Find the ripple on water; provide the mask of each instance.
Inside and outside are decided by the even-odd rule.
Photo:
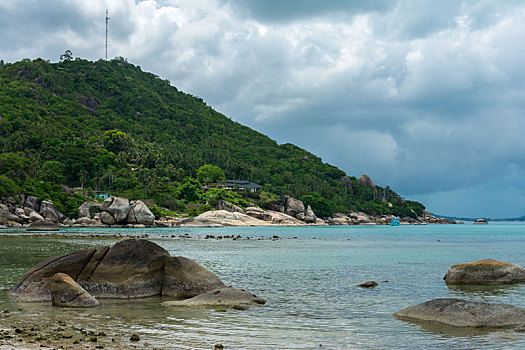
[[[279,348],[304,349],[318,348],[321,343],[323,349],[385,349],[412,348],[497,349],[525,347],[525,335],[508,330],[492,332],[418,325],[395,319],[392,314],[402,308],[439,297],[456,297],[524,306],[525,286],[472,289],[448,287],[441,281],[449,266],[455,263],[493,257],[525,266],[525,226],[492,225],[490,231],[469,226],[427,226],[421,227],[385,227],[259,228],[118,230],[123,236],[145,234],[172,254],[186,256],[214,271],[226,284],[244,288],[266,299],[268,304],[245,311],[230,310],[225,312],[203,308],[192,309],[161,306],[162,297],[139,300],[102,300],[102,307],[83,311],[52,308],[42,304],[21,305],[22,311],[10,317],[61,320],[86,328],[101,327],[117,334],[137,333],[152,347],[186,349],[211,349],[217,342],[234,349],[256,349]],[[60,238],[18,237],[0,238],[0,308],[15,310],[20,307],[7,299],[7,290],[33,265],[48,257],[94,246],[112,244],[118,238],[83,237],[86,233],[93,234],[93,230],[70,230],[64,232],[78,237]],[[207,234],[251,236],[253,240],[203,239]],[[380,282],[376,288],[366,289],[354,286],[368,280]],[[276,241],[269,240],[275,233],[283,239]],[[101,230],[99,234],[111,234],[112,230]],[[177,238],[187,232],[192,238]]]

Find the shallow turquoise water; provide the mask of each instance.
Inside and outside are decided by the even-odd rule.
[[[44,258],[92,246],[111,244],[115,239],[96,238],[98,233],[132,235],[148,234],[150,239],[168,250],[171,254],[190,257],[214,272],[227,284],[249,290],[269,301],[266,306],[245,311],[218,312],[212,309],[181,309],[160,307],[158,298],[136,301],[102,301],[103,307],[89,310],[73,311],[38,304],[22,305],[23,312],[44,314],[50,317],[67,318],[72,322],[94,321],[108,328],[133,330],[143,335],[150,345],[165,348],[197,348],[208,349],[218,342],[232,349],[265,349],[270,348],[313,349],[367,349],[434,348],[470,349],[475,348],[496,349],[525,348],[525,334],[507,330],[488,332],[481,330],[422,326],[394,319],[392,314],[402,308],[435,298],[450,297],[508,303],[525,308],[525,285],[473,290],[447,288],[442,279],[451,264],[486,258],[504,260],[525,266],[525,224],[494,224],[486,225],[440,225],[391,227],[387,226],[361,227],[357,226],[194,229],[183,228],[131,229],[64,229],[63,233],[78,234],[78,238],[42,238],[20,237],[11,232],[0,238],[0,310],[21,307],[9,301],[5,293],[28,269]],[[238,240],[215,240],[203,239],[208,234],[243,236]],[[369,280],[382,281],[375,289],[362,289],[353,285]],[[271,240],[272,235],[278,235],[281,240]],[[187,233],[192,238],[180,238]]]

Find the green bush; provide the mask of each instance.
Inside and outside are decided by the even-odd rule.
[[[20,192],[20,188],[19,187],[14,181],[7,177],[2,175],[0,175],[0,196],[9,196],[14,195]]]

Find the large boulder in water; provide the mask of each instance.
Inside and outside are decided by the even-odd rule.
[[[15,300],[25,302],[35,302],[52,300],[47,282],[55,273],[65,273],[70,276],[90,294],[97,298],[135,298],[159,295],[178,297],[190,297],[212,289],[224,287],[223,283],[215,274],[198,264],[184,257],[172,257],[165,249],[150,241],[139,239],[125,239],[110,247],[106,246],[78,251],[70,254],[53,257],[39,263],[23,276],[19,282],[9,291],[9,295]]]
[[[403,309],[395,313],[394,316],[404,320],[430,322],[462,327],[490,327],[494,328],[517,327],[521,326],[525,324],[525,309],[507,304],[494,304],[482,302],[475,302],[456,299],[446,298],[444,299],[437,299]]]
[[[50,289],[52,305],[59,307],[66,307],[85,308],[98,306],[99,302],[72,279],[69,275],[62,273],[56,273],[49,281],[49,289]]]
[[[242,309],[247,309],[252,306],[257,306],[265,304],[266,301],[247,291],[230,287],[225,287],[212,290],[206,292],[189,299],[177,301],[168,301],[161,304],[167,306],[199,306],[218,307]]]
[[[116,224],[125,223],[130,211],[130,206],[129,202],[127,198],[115,197],[110,197],[104,201],[100,209],[102,212],[100,217],[102,222],[106,224]]]
[[[457,264],[450,267],[447,273],[443,278],[447,284],[459,284],[486,285],[511,284],[516,283],[525,282],[525,270],[521,266],[503,261],[494,260],[492,259],[485,259],[481,260]]]
[[[60,227],[55,223],[51,221],[43,220],[37,220],[33,222],[26,228],[26,230],[31,231],[59,231]]]

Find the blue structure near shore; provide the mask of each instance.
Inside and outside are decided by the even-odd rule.
[[[390,221],[390,226],[400,226],[400,219],[399,217],[396,217],[392,218],[391,223]]]

